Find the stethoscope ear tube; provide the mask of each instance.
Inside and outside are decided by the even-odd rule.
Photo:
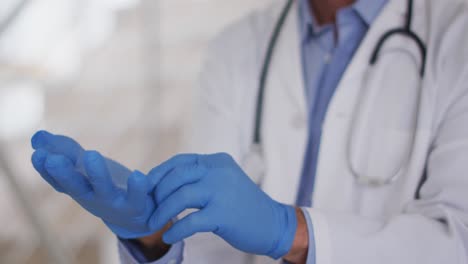
[[[426,56],[426,47],[422,40],[412,31],[404,28],[399,28],[387,32],[381,37],[373,52],[369,63],[371,66],[375,65],[379,57],[379,55],[384,43],[392,36],[399,34],[406,36],[414,40],[418,47],[421,54],[421,58],[420,77],[423,78],[425,74]]]
[[[396,28],[385,33],[379,40],[373,52],[369,63],[371,66],[376,64],[381,50],[385,42],[391,37],[395,35],[402,35],[408,37],[414,41],[417,45],[419,49],[421,56],[421,60],[420,77],[423,78],[425,74],[426,58],[427,50],[426,46],[419,36],[415,32],[411,30],[412,19],[413,15],[413,0],[408,0],[407,5],[407,13],[406,17],[405,26],[400,28]]]

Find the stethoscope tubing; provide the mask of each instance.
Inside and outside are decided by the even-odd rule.
[[[275,26],[271,37],[269,43],[264,60],[260,76],[259,83],[259,87],[258,91],[256,109],[255,122],[255,126],[253,140],[254,145],[261,145],[261,131],[263,108],[264,97],[266,85],[271,64],[275,49],[284,24],[288,15],[293,4],[294,0],[288,0],[282,11],[278,20]]]
[[[262,156],[262,142],[261,133],[263,108],[265,93],[268,76],[277,42],[285,23],[287,17],[295,0],[288,0],[283,8],[281,13],[272,33],[266,52],[260,75],[257,99],[252,147]],[[421,66],[419,70],[420,78],[423,79],[425,74],[427,47],[420,37],[411,29],[413,14],[414,0],[407,0],[407,9],[406,20],[403,27],[390,30],[384,34],[378,41],[376,45],[369,61],[369,68],[366,74],[370,74],[373,68],[378,61],[381,50],[385,43],[391,36],[402,35],[408,37],[416,43],[421,55]],[[350,156],[351,143],[354,131],[352,127],[348,142],[348,161],[351,172],[359,183],[374,187],[392,184],[408,165],[408,160],[414,150],[419,119],[417,115],[415,131],[412,136],[412,147],[407,155],[406,160],[399,168],[392,173],[391,177],[385,178],[381,180],[377,177],[372,177],[359,174],[353,165]],[[420,106],[422,94],[422,87],[421,85],[417,105],[418,112]],[[353,121],[356,121],[356,112],[353,116]],[[366,76],[364,82],[367,83],[369,76]],[[361,93],[365,93],[367,89],[361,89]]]

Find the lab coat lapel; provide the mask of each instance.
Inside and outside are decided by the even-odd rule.
[[[305,113],[307,108],[306,103],[306,97],[303,80],[302,62],[301,58],[300,41],[298,23],[297,4],[294,4],[291,9],[284,26],[279,37],[273,57],[268,81],[268,85],[277,87],[281,87],[285,91],[286,99],[291,100],[297,107],[298,112]]]
[[[295,202],[307,139],[307,115],[306,98],[302,75],[300,47],[297,11],[297,3],[295,3],[290,12],[279,37],[272,61],[265,94],[264,121],[262,132],[264,140],[264,148],[267,170],[263,188],[274,198],[282,202],[293,204]],[[280,143],[287,142],[287,144]]]
[[[316,178],[315,190],[313,195],[314,207],[342,210],[352,208],[358,203],[348,197],[359,197],[358,193],[360,189],[349,169],[347,151],[350,129],[351,128],[356,107],[360,100],[359,96],[361,91],[371,55],[378,41],[385,32],[396,27],[400,27],[403,25],[405,16],[405,3],[401,0],[394,0],[389,2],[382,12],[372,25],[343,76],[330,103],[324,122],[323,127]],[[394,45],[407,40],[397,37],[392,39],[390,45]]]

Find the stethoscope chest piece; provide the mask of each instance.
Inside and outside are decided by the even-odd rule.
[[[242,163],[242,167],[247,175],[257,184],[260,185],[264,177],[265,171],[265,164],[262,147],[258,144],[251,144],[249,151],[244,157]]]

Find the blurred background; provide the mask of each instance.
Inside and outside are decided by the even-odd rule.
[[[87,0],[1,0],[0,5],[0,244],[0,263],[110,263],[118,263],[115,238],[99,220],[89,215],[71,200],[55,192],[34,172],[30,162],[31,149],[29,141],[35,130],[42,129],[74,137],[87,149],[97,149],[106,155],[124,163],[129,167],[146,171],[178,151],[190,117],[192,96],[207,44],[223,27],[244,15],[267,4],[269,0]]]

